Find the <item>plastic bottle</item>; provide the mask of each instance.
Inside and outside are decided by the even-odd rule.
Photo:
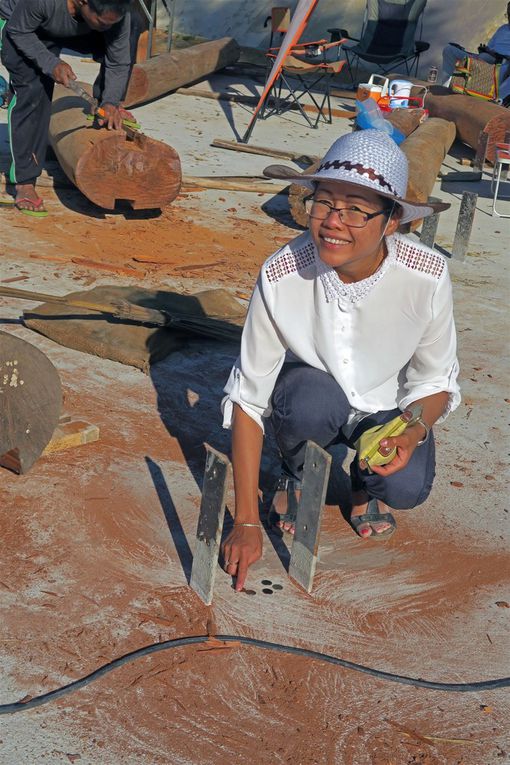
[[[386,121],[377,103],[371,98],[361,101],[356,100],[356,111],[357,109],[356,122],[357,126],[362,129],[376,129],[386,133],[399,145],[406,137],[387,120]]]

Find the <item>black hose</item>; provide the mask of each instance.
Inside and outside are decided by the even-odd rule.
[[[339,658],[304,648],[280,644],[249,637],[229,635],[216,635],[215,640],[227,642],[237,642],[279,652],[288,653],[326,662],[349,669],[359,671],[377,678],[408,685],[436,690],[455,692],[472,692],[492,690],[510,686],[510,677],[469,683],[444,683],[398,675],[364,666]],[[81,688],[111,671],[144,656],[160,651],[185,645],[205,643],[211,640],[210,636],[190,636],[149,645],[126,654],[113,660],[80,679],[36,697],[29,698],[25,701],[14,702],[9,704],[0,705],[0,714],[11,714],[37,707]]]

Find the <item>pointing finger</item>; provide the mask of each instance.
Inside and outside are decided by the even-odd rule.
[[[243,559],[239,562],[237,574],[237,579],[235,585],[236,591],[241,591],[244,586],[247,574],[248,568],[248,563],[246,559]]]

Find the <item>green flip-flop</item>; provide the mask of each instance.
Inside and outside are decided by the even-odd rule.
[[[44,201],[39,197],[37,201],[27,198],[22,198],[15,201],[14,206],[23,214],[32,217],[39,218],[43,218],[48,216],[48,211],[43,209],[37,209],[43,207]],[[18,205],[23,202],[26,202],[33,205],[35,209],[29,209],[21,207]]]

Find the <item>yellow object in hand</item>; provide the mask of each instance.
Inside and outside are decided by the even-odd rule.
[[[421,416],[422,412],[421,406],[413,406],[387,423],[375,426],[365,431],[355,443],[355,447],[358,454],[359,464],[361,469],[367,469],[371,472],[370,468],[374,465],[378,466],[387,464],[392,461],[396,454],[396,448],[393,448],[390,453],[385,455],[380,452],[380,441],[390,437],[395,437],[402,434],[410,425],[414,425]]]

